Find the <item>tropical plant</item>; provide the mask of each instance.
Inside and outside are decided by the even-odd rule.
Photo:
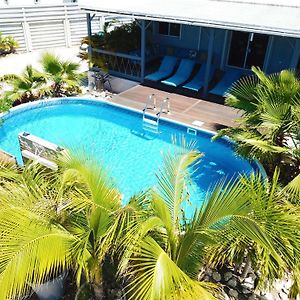
[[[245,157],[252,159],[257,159],[263,163],[269,174],[273,173],[276,166],[279,166],[282,170],[282,174],[286,176],[287,181],[296,176],[300,170],[300,82],[293,71],[284,70],[276,74],[266,75],[259,68],[251,67],[255,75],[243,78],[234,84],[228,92],[226,99],[226,104],[238,109],[242,109],[243,115],[238,121],[240,125],[236,128],[229,128],[220,130],[215,138],[226,135],[233,139],[235,143],[237,153]]]
[[[164,163],[157,175],[158,182],[157,186],[132,198],[127,206],[120,208],[120,195],[103,168],[99,168],[91,158],[83,160],[75,156],[64,156],[59,164],[59,172],[53,173],[44,171],[31,165],[25,166],[23,171],[6,167],[0,168],[0,299],[10,299],[25,293],[32,285],[39,284],[65,270],[72,270],[78,286],[82,283],[90,283],[97,297],[100,293],[102,285],[102,268],[106,261],[116,260],[119,265],[119,276],[123,279],[129,299],[217,299],[220,290],[216,285],[199,280],[199,274],[204,268],[226,264],[243,266],[244,260],[260,273],[260,287],[289,271],[294,275],[294,283],[291,293],[292,297],[299,294],[300,238],[299,202],[300,188],[298,184],[300,175],[284,188],[279,185],[277,170],[272,181],[257,175],[219,183],[208,193],[201,207],[194,212],[191,217],[187,217],[183,207],[189,204],[191,175],[201,157],[194,144],[183,141],[181,147],[164,154]]]
[[[2,102],[8,105],[10,104],[14,105],[27,102],[32,101],[40,97],[41,97],[41,93],[40,88],[46,83],[46,79],[44,75],[40,72],[35,69],[30,65],[27,65],[24,71],[20,75],[12,74],[8,74],[1,77],[0,81],[4,82],[11,88],[3,93],[3,98]]]
[[[241,277],[245,278],[250,268],[259,274],[257,285],[257,289],[266,289],[270,288],[276,279],[281,279],[288,273],[292,274],[294,283],[290,293],[291,299],[296,299],[296,296],[300,294],[299,270],[300,254],[300,238],[298,234],[300,226],[299,216],[300,214],[300,209],[298,204],[300,199],[300,184],[296,188],[295,181],[300,181],[300,174],[292,182],[283,188],[278,180],[279,176],[279,169],[276,169],[271,180],[263,179],[260,174],[252,174],[252,176],[243,176],[228,188],[224,189],[225,193],[220,188],[214,190],[212,196],[214,201],[226,203],[230,189],[239,195],[233,200],[240,205],[241,211],[237,213],[234,210],[230,215],[230,221],[214,234],[217,242],[208,248],[206,259],[209,265],[218,266],[226,263],[230,265],[241,269]],[[207,211],[203,215],[209,215]],[[207,201],[212,202],[211,198]],[[225,197],[225,201],[223,197],[222,193]]]
[[[3,36],[0,31],[0,55],[5,55],[7,54],[14,53],[19,46],[19,43],[15,40],[13,36]]]
[[[13,299],[27,292],[31,286],[42,283],[50,277],[54,277],[65,270],[73,270],[74,276],[78,286],[83,282],[89,282],[94,288],[94,293],[101,291],[102,272],[101,267],[112,241],[114,227],[115,213],[120,207],[120,195],[103,169],[97,167],[91,160],[84,162],[75,157],[66,156],[60,164],[60,171],[56,173],[46,172],[32,165],[25,166],[24,170],[14,169],[4,167],[0,169],[0,230],[1,234],[0,243],[0,299]]]
[[[44,93],[57,97],[68,95],[81,92],[80,85],[82,79],[84,74],[79,73],[80,64],[72,62],[68,60],[62,60],[57,56],[48,52],[43,54],[40,61],[46,78],[49,84],[48,88],[45,88]]]
[[[133,199],[130,204],[133,209],[123,217],[128,223],[130,228],[122,241],[120,273],[130,278],[130,283],[127,290],[130,299],[211,299],[218,294],[213,285],[199,281],[199,272],[208,267],[219,267],[224,264],[236,266],[242,266],[245,261],[252,262],[252,267],[261,274],[259,284],[260,288],[271,282],[276,278],[281,278],[285,272],[293,272],[295,283],[292,290],[294,295],[299,293],[299,283],[296,279],[299,272],[300,246],[300,239],[298,234],[300,227],[299,215],[300,211],[299,206],[291,204],[287,199],[287,189],[281,189],[277,181],[279,172],[275,173],[273,181],[269,182],[258,175],[254,175],[250,178],[243,176],[238,180],[218,183],[208,194],[202,205],[193,215],[190,220],[185,217],[183,206],[189,199],[188,187],[189,179],[189,168],[202,156],[188,144],[181,152],[169,153],[164,156],[164,166],[158,174],[158,184],[157,188]]]

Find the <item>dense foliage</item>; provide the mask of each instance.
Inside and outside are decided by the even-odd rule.
[[[224,264],[245,268],[244,261],[251,262],[253,268],[260,273],[259,287],[266,286],[289,271],[294,277],[294,284],[291,293],[292,298],[299,294],[300,238],[299,202],[300,194],[299,175],[286,187],[279,186],[277,169],[272,180],[264,179],[259,175],[243,176],[236,180],[217,184],[207,195],[201,207],[193,213],[191,219],[187,218],[183,208],[189,204],[190,171],[198,165],[201,154],[194,148],[195,144],[186,144],[183,140],[181,148],[164,154],[164,163],[157,173],[157,185],[131,199],[128,204],[122,207],[120,193],[104,169],[90,158],[84,159],[71,154],[61,158],[59,171],[51,173],[29,164],[22,170],[3,166],[0,170],[0,245],[0,299],[9,299],[25,293],[34,285],[53,277],[64,270],[68,270],[78,287],[88,284],[92,289],[95,300],[104,294],[105,280],[104,265],[111,264],[110,270],[115,270],[115,277],[122,278],[121,284],[129,299],[218,299],[220,287],[201,280],[200,272],[211,266],[220,267]]]
[[[81,45],[86,44],[91,46],[95,49],[102,49],[107,51],[123,53],[128,53],[135,50],[140,49],[140,29],[137,23],[133,22],[128,24],[119,24],[116,20],[111,22],[106,22],[102,32],[95,34],[90,38],[86,37],[82,40]],[[100,54],[96,52],[92,52],[92,59],[91,63],[95,66],[97,66],[103,69],[107,69],[110,62],[105,56]],[[88,54],[86,51],[82,51],[79,56],[83,59],[88,59]]]
[[[268,174],[272,175],[277,165],[281,169],[286,181],[296,176],[300,171],[300,81],[293,71],[284,70],[276,74],[266,75],[258,68],[252,67],[254,75],[246,77],[235,83],[228,93],[226,100],[226,104],[243,111],[243,117],[238,121],[240,125],[236,128],[230,128],[219,131],[217,137],[227,135],[236,142],[236,149],[237,153],[249,159],[257,159],[264,164]]]
[[[4,111],[16,105],[39,99],[44,96],[51,96],[56,97],[67,96],[80,93],[81,92],[80,85],[82,76],[79,72],[79,64],[67,60],[65,61],[53,54],[49,53],[44,53],[41,58],[41,62],[42,70],[34,69],[31,65],[27,65],[24,71],[20,75],[12,74],[8,74],[1,77],[0,81],[9,87],[0,96],[0,111]]]

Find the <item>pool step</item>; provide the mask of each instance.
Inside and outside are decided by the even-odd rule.
[[[159,119],[155,116],[146,116],[144,113],[143,120],[143,129],[154,133],[159,133]]]

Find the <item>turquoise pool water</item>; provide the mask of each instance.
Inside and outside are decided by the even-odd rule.
[[[211,141],[211,134],[203,131],[198,131],[197,136],[188,135],[186,127],[163,121],[160,124],[160,134],[150,134],[142,130],[142,116],[137,113],[100,102],[83,100],[63,100],[59,103],[55,102],[27,106],[31,109],[18,108],[11,114],[4,116],[0,129],[0,148],[15,155],[20,163],[21,161],[17,136],[22,130],[38,136],[59,145],[69,148],[83,149],[96,157],[98,161],[106,166],[124,196],[124,201],[134,194],[151,186],[156,183],[155,175],[162,161],[162,153],[173,147],[172,142],[172,136],[179,136],[184,135],[187,141],[196,140],[198,149],[205,154],[193,175],[194,183],[192,190],[192,205],[199,205],[202,201],[205,193],[210,185],[226,176],[230,178],[240,173],[249,173],[254,169],[250,163],[235,156],[230,143],[225,140]]]

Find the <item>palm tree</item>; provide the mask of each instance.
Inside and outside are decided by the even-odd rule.
[[[300,229],[299,213],[300,189],[298,184],[300,175],[284,188],[279,187],[277,170],[272,183],[258,176],[242,176],[239,180],[219,183],[209,192],[201,207],[188,220],[182,207],[190,200],[189,192],[190,176],[201,156],[195,145],[183,142],[181,149],[164,155],[164,164],[157,174],[158,184],[153,189],[133,197],[127,206],[120,208],[120,194],[103,168],[99,168],[92,159],[83,160],[75,156],[63,156],[58,173],[44,171],[31,165],[25,166],[23,171],[6,167],[0,168],[0,299],[11,299],[23,294],[33,285],[39,284],[65,270],[73,270],[78,287],[86,281],[93,286],[96,296],[101,293],[102,267],[107,258],[116,258],[119,263],[119,273],[127,286],[127,293],[130,299],[217,299],[219,290],[216,285],[199,280],[199,271],[210,266],[219,266],[223,264],[241,265],[243,260],[251,261],[252,267],[261,272],[261,286],[288,271],[292,272],[295,278],[292,295],[299,294],[300,240],[298,233]]]
[[[45,76],[50,83],[51,86],[46,91],[55,97],[58,97],[71,94],[75,92],[77,93],[80,92],[80,83],[83,77],[83,75],[79,73],[79,69],[80,65],[76,63],[67,60],[65,61],[61,59],[55,55],[47,52],[43,54],[40,61],[44,72],[45,72]]]
[[[64,270],[73,270],[78,287],[82,282],[89,282],[94,288],[95,295],[101,291],[101,284],[102,280],[101,267],[112,241],[116,211],[120,208],[120,195],[103,169],[99,169],[91,160],[88,162],[74,157],[66,156],[60,164],[60,172],[51,174],[31,165],[26,166],[23,171],[3,167],[0,171],[0,230],[1,234],[0,243],[0,299],[13,299],[27,292],[31,286],[42,283],[50,277],[54,277]]]
[[[190,167],[200,158],[201,154],[189,146],[179,153],[167,153],[164,158],[164,166],[158,174],[158,184],[157,188],[134,198],[130,203],[132,210],[123,217],[128,223],[130,228],[121,243],[121,262],[120,273],[124,276],[130,278],[127,290],[130,299],[213,299],[219,293],[215,286],[199,281],[199,274],[201,270],[211,266],[219,267],[224,264],[240,266],[245,261],[251,262],[254,269],[261,271],[260,286],[282,277],[285,271],[292,271],[295,279],[299,273],[300,251],[300,239],[298,234],[300,227],[299,215],[300,208],[287,200],[287,189],[280,189],[278,183],[278,172],[275,173],[273,181],[269,182],[258,175],[250,177],[242,176],[239,180],[219,183],[209,192],[203,204],[194,214],[191,220],[186,219],[182,206],[189,198],[188,188]],[[298,294],[300,289],[299,283],[296,279],[293,289],[293,294]],[[296,196],[300,189],[293,185]]]
[[[259,68],[251,67],[255,75],[240,79],[228,92],[226,99],[226,104],[243,111],[243,115],[237,128],[231,128],[220,130],[216,137],[227,135],[236,142],[236,149],[237,153],[245,157],[253,159],[257,159],[263,163],[270,175],[273,173],[276,165],[280,166],[284,171],[284,167],[288,168],[290,175],[289,179],[293,178],[299,172],[300,166],[300,138],[299,134],[300,130],[300,82],[293,71],[284,70],[279,73],[270,75],[265,75]]]
[[[46,79],[44,75],[40,72],[35,69],[30,65],[27,65],[24,71],[20,75],[12,74],[8,74],[1,77],[0,81],[5,82],[12,88],[8,91],[4,92],[3,98],[7,101],[15,105],[17,104],[24,103],[29,101],[33,101],[41,96],[40,90],[42,86],[46,83]]]

